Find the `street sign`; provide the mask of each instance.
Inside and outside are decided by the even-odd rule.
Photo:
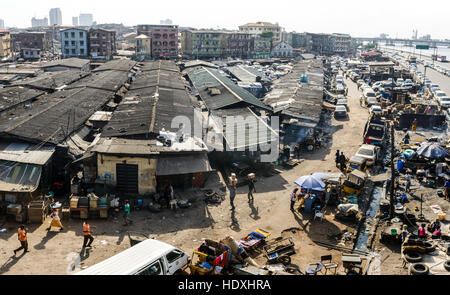
[[[416,49],[424,50],[428,50],[429,49],[429,45],[416,45]]]

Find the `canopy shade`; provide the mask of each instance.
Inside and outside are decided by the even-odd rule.
[[[303,176],[296,180],[294,183],[298,185],[302,188],[304,189],[311,190],[322,191],[325,187],[326,186],[324,182],[312,175],[306,175],[308,176]]]
[[[417,151],[417,154],[423,157],[431,159],[437,159],[447,157],[448,153],[447,149],[443,147],[436,143],[424,142],[426,143],[422,143],[422,144]]]

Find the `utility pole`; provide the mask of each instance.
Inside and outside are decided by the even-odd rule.
[[[395,124],[391,123],[391,131],[390,129],[391,135],[391,181],[390,186],[391,184],[390,191],[390,219],[394,218],[394,204],[395,184],[395,176],[394,157],[394,125]]]

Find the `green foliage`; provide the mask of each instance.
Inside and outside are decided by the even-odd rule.
[[[269,31],[265,31],[261,33],[261,37],[268,38],[273,38],[274,34],[273,32]]]

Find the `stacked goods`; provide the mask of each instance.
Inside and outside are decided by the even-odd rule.
[[[33,222],[42,223],[45,221],[45,203],[42,199],[37,201],[31,201],[27,207],[28,218],[29,222]]]
[[[78,203],[79,197],[77,196],[72,196],[70,199],[70,208],[74,209],[78,208]]]
[[[89,193],[88,195],[89,201],[89,208],[92,209],[97,209],[98,207],[99,198],[93,193]]]
[[[106,196],[104,197],[99,198],[98,207],[101,208],[107,208],[107,198]]]
[[[87,197],[81,196],[79,197],[78,198],[78,208],[88,208],[89,206],[89,198]]]

